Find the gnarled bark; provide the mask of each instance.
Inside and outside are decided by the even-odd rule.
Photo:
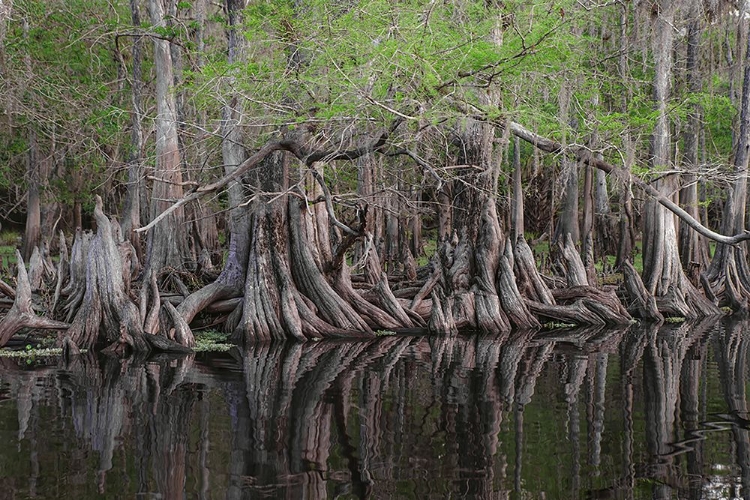
[[[124,335],[128,342],[135,350],[148,351],[149,349],[143,338],[143,330],[138,309],[130,300],[125,293],[120,252],[114,238],[111,220],[102,212],[102,199],[97,195],[94,213],[97,224],[97,232],[90,244],[86,256],[85,292],[82,303],[75,316],[68,334],[72,341],[81,348],[90,348],[94,346],[101,332],[104,340],[108,342],[120,341],[120,334]]]
[[[102,212],[102,199],[97,195],[94,213],[97,224],[97,232],[88,246],[87,253],[82,257],[85,262],[85,293],[68,332],[69,339],[81,348],[90,348],[99,342],[124,346],[135,351],[147,352],[153,349],[182,352],[190,350],[164,337],[145,334],[140,310],[126,293],[122,257],[119,245],[122,241],[115,241],[120,232],[113,228],[114,223]]]
[[[32,307],[32,292],[28,277],[22,257],[17,249],[16,256],[18,264],[17,279],[17,287],[15,293],[15,299],[12,307],[0,322],[0,347],[4,346],[13,335],[23,328],[40,329],[51,329],[62,330],[67,329],[70,325],[66,323],[43,317],[37,316]]]
[[[177,127],[178,123],[177,105],[175,100],[173,62],[169,39],[154,37],[154,62],[156,77],[156,165],[154,172],[150,211],[152,220],[164,212],[172,205],[172,200],[179,200],[183,195],[183,179]],[[166,267],[179,269],[192,267],[187,236],[187,228],[184,210],[179,208],[168,215],[164,221],[156,225],[148,234],[146,261],[147,274],[158,273]],[[164,0],[149,0],[149,8],[151,21],[154,26],[165,27],[167,18]]]
[[[629,261],[625,261],[621,266],[623,274],[623,285],[628,297],[628,301],[627,308],[632,315],[650,321],[663,322],[664,318],[657,306],[655,298],[646,289],[640,277],[634,267]]]
[[[548,305],[554,305],[555,301],[554,297],[537,270],[534,254],[522,234],[517,239],[514,254],[514,271],[516,275],[517,285],[521,294],[528,299]]]

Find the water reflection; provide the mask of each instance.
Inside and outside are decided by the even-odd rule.
[[[114,497],[129,498],[684,498],[750,498],[750,418],[745,387],[748,379],[748,323],[702,323],[643,328],[565,331],[537,335],[521,332],[505,336],[383,337],[367,342],[333,342],[258,345],[230,357],[133,359],[125,360],[87,356],[47,366],[0,359],[0,469],[4,479],[4,498]]]

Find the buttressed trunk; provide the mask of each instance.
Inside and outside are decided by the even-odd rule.
[[[704,297],[688,280],[683,270],[678,249],[675,216],[651,198],[646,204],[644,219],[643,250],[643,281],[646,288],[656,299],[660,312],[666,316],[675,316],[691,318],[719,313],[718,308]],[[657,112],[657,118],[652,137],[652,169],[656,172],[670,168],[670,127],[667,109],[672,74],[673,24],[676,7],[672,0],[662,0],[653,29],[653,48],[655,65],[654,88],[654,99]],[[656,182],[655,187],[667,198],[677,189],[676,175],[667,175]]]
[[[252,206],[248,268],[241,321],[234,331],[235,339],[247,342],[281,339],[289,337],[301,340],[334,336],[349,336],[372,335],[372,327],[339,294],[328,280],[321,266],[328,262],[321,262],[315,247],[316,236],[314,225],[327,224],[327,220],[315,219],[303,191],[298,191],[291,195],[276,196],[266,195]],[[265,193],[283,192],[289,185],[289,154],[276,152],[273,161],[267,162],[260,186]]]
[[[710,292],[717,295],[718,303],[729,305],[734,311],[744,314],[750,313],[750,268],[747,261],[746,248],[742,245],[717,245],[716,252],[705,276],[705,288]],[[740,115],[740,131],[734,159],[734,171],[736,178],[724,207],[722,226],[723,232],[744,231],[745,227],[747,192],[747,174],[750,157],[750,53],[746,53]],[[750,38],[745,31],[745,37],[750,49]],[[749,29],[745,23],[745,30]]]

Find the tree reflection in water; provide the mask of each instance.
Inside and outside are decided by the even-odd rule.
[[[476,335],[441,337],[388,336],[365,342],[277,343],[252,346],[233,357],[196,358],[116,359],[81,356],[64,365],[28,367],[16,361],[0,360],[0,438],[6,445],[0,452],[7,497],[71,497],[254,498],[444,498],[449,496],[471,498],[710,498],[735,495],[750,498],[750,421],[745,390],[748,352],[747,323],[710,324],[706,322],[615,331],[590,329],[536,334],[520,332],[504,336]]]

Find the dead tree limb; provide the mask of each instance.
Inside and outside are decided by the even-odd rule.
[[[0,280],[0,293],[11,299],[15,299],[16,293],[12,286],[2,280]]]

